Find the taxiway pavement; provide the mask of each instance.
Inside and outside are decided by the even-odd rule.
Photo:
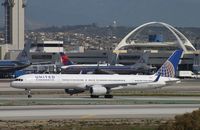
[[[172,118],[176,115],[182,114],[187,112],[191,112],[200,108],[200,96],[193,97],[185,96],[155,96],[144,96],[116,96],[112,99],[103,99],[105,98],[93,99],[89,98],[89,95],[75,96],[71,97],[67,96],[62,97],[62,95],[52,94],[36,94],[33,98],[29,100],[26,95],[22,94],[4,94],[4,92],[17,92],[21,91],[24,92],[24,90],[16,89],[10,87],[10,82],[8,81],[0,82],[0,93],[1,91],[0,99],[0,103],[4,103],[27,102],[28,106],[0,106],[0,120],[24,120],[47,119],[73,119],[107,118]],[[162,88],[161,91],[180,92],[189,92],[200,93],[200,80],[192,80],[184,80],[179,84]],[[160,101],[158,102],[167,101],[175,101],[179,104],[174,103],[172,104],[165,103],[155,104],[150,103],[146,104],[135,104],[137,101],[141,102],[145,100],[149,102]],[[48,102],[52,103],[52,101],[61,103],[61,105],[44,105],[35,105],[29,104],[36,102],[41,103],[41,101],[44,103]],[[85,102],[90,105],[81,104],[83,105],[78,105],[79,101],[80,102]],[[99,104],[97,103],[101,101],[105,101],[105,105]],[[109,104],[113,102],[121,102],[122,104],[115,103],[114,105]],[[41,91],[49,91],[54,92],[55,90],[38,90]],[[67,105],[62,104],[63,102],[71,104],[71,105]],[[72,104],[76,101],[77,105],[72,105]],[[60,92],[64,90],[56,90]],[[123,104],[126,100],[127,104]],[[93,102],[93,104],[90,103]],[[93,105],[97,104],[99,105]]]
[[[163,118],[161,119],[168,118],[173,118],[175,115],[193,111],[199,109],[200,105],[200,104],[178,104],[180,105],[174,104],[176,105],[168,104],[160,104],[158,105],[59,105],[53,106],[55,105],[41,106],[1,106],[0,109],[0,119],[3,120],[26,120],[47,119],[80,119],[113,118]]]

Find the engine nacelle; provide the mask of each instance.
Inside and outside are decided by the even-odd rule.
[[[80,93],[84,92],[84,90],[76,89],[65,89],[65,93],[70,94],[71,95]]]
[[[108,90],[104,87],[100,85],[95,85],[91,87],[90,90],[91,95],[105,95],[106,94]]]

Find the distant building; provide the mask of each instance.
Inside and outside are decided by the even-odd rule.
[[[30,48],[29,47],[30,52],[41,52],[52,53],[56,53],[63,52],[64,51],[63,46],[63,41],[43,41],[41,42],[35,43],[31,43]]]
[[[180,64],[178,69],[181,70],[187,70],[200,72],[200,51],[196,50],[189,40],[179,31],[170,25],[165,23],[159,22],[149,22],[151,23],[146,23],[138,27],[132,31],[126,36],[122,39],[120,43],[116,46],[115,51],[121,51],[126,49],[127,53],[116,53],[118,54],[118,58],[116,58],[118,63],[128,65],[136,63],[140,57],[146,55],[147,58],[146,63],[150,65],[156,66],[158,68],[162,65],[165,60],[171,55],[173,51],[177,49],[181,49],[184,50],[184,54],[182,58],[181,59],[181,64]],[[94,51],[92,52],[86,51],[83,53],[68,53],[69,56],[72,60],[73,61],[77,63],[98,63],[98,61],[106,61],[110,62],[113,58],[113,56],[112,52],[108,51]],[[142,29],[147,26],[152,25],[152,24],[161,25],[165,27],[173,36],[175,39],[175,41],[165,41],[163,35],[158,33],[159,34],[147,34],[148,41],[141,42],[131,37],[133,35],[139,35],[138,33],[142,27]]]
[[[6,53],[10,51],[12,51],[11,54],[13,51],[14,50],[23,50],[24,46],[24,9],[25,5],[24,0],[3,0],[5,1],[1,4],[4,6],[5,10],[5,39],[4,43],[0,46],[0,51],[1,55],[0,58],[3,59]],[[7,57],[10,59],[12,58]],[[8,55],[10,55],[9,53]]]

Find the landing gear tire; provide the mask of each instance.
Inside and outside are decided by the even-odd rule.
[[[33,95],[28,95],[28,98],[31,98],[32,96]]]
[[[105,95],[104,98],[113,98],[113,95]]]
[[[92,95],[89,97],[94,98],[99,98],[99,96],[97,95]]]
[[[26,95],[27,93],[28,98],[31,98],[32,97],[31,92],[31,90],[29,89],[25,89]]]

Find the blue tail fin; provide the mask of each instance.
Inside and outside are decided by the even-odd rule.
[[[156,75],[159,75],[160,73],[160,76],[165,77],[175,77],[176,72],[178,67],[179,62],[183,52],[182,50],[176,50],[167,60],[160,68],[156,73]]]

